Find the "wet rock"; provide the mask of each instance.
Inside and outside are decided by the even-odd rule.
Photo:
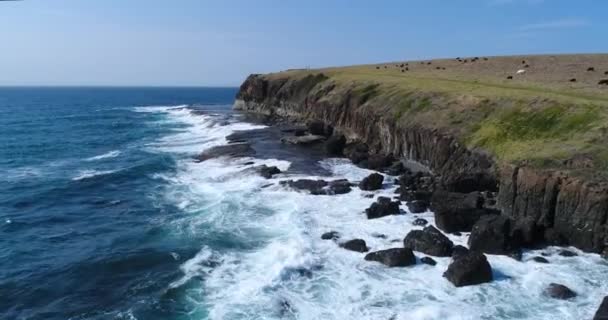
[[[372,174],[368,176],[361,181],[358,187],[362,190],[370,191],[377,190],[382,188],[382,184],[384,180],[384,176],[380,174],[376,173],[372,173]]]
[[[291,133],[295,136],[302,136],[306,134],[307,130],[307,128],[306,127],[298,126],[292,126],[294,127],[290,127],[282,129],[281,132],[286,133]]]
[[[481,284],[493,281],[492,269],[485,255],[479,252],[470,252],[452,261],[444,275],[444,276],[457,287]]]
[[[366,252],[370,250],[367,246],[365,241],[361,239],[354,239],[343,243],[339,246],[347,250],[359,252]]]
[[[594,320],[608,320],[608,296],[605,296],[601,304],[598,308],[593,319]]]
[[[507,254],[515,250],[520,248],[520,243],[519,239],[511,237],[511,232],[512,220],[507,217],[500,215],[491,215],[487,216],[482,216],[478,222],[473,227],[468,242],[470,250],[493,254]]]
[[[368,148],[366,144],[360,143],[354,143],[346,146],[344,150],[344,155],[348,158],[355,164],[359,164],[367,161],[368,157]]]
[[[414,200],[416,201],[411,201],[406,204],[410,212],[415,214],[420,213],[426,212],[428,208],[428,204],[426,201],[422,200]]]
[[[400,196],[400,200],[405,201],[415,201],[419,200],[421,201],[430,202],[432,193],[428,191],[420,190],[403,190],[399,189]]]
[[[303,136],[289,136],[281,138],[281,142],[289,144],[298,145],[308,145],[322,142],[326,139],[324,136],[316,135],[305,135]]]
[[[507,256],[508,256],[513,259],[517,261],[521,261],[523,257],[523,253],[522,250],[518,249],[515,250],[508,253],[507,252]]]
[[[404,166],[400,161],[396,161],[385,170],[385,174],[386,173],[393,176],[397,176],[403,174],[405,171],[406,170]]]
[[[373,170],[381,170],[387,167],[391,164],[393,160],[392,157],[378,154],[373,154],[375,155],[370,155],[367,160],[367,168]]]
[[[377,201],[368,208],[365,211],[368,219],[372,219],[379,218],[390,215],[395,215],[400,213],[399,206],[399,202],[393,201],[389,198],[385,197],[378,197]]]
[[[344,148],[346,144],[346,139],[344,135],[338,134],[339,135],[334,135],[332,136],[326,141],[325,146],[326,153],[331,156],[339,156],[343,155]]]
[[[468,254],[470,252],[469,249],[461,245],[457,245],[453,247],[451,258],[452,257],[453,259],[457,259]]]
[[[330,181],[327,188],[324,193],[320,193],[322,194],[333,195],[349,193],[352,189],[351,187],[352,185],[348,180],[344,179],[340,179],[338,180]]]
[[[371,236],[375,238],[383,239],[387,239],[387,236],[384,234],[377,233],[373,233]]]
[[[342,194],[347,193],[351,191],[351,184],[348,180],[344,179],[336,180],[328,182],[323,180],[299,179],[301,180],[290,180],[279,182],[283,185],[286,185],[292,188],[299,190],[304,190],[309,192],[314,195],[329,195]]]
[[[430,257],[424,257],[420,259],[421,263],[433,266],[434,266],[438,263],[435,260]]]
[[[578,256],[578,254],[572,251],[568,250],[562,250],[558,253],[560,256],[567,257],[571,257]]]
[[[428,224],[428,221],[425,219],[422,218],[419,218],[415,219],[412,223],[413,225],[418,226],[424,226]]]
[[[255,154],[255,150],[247,143],[237,143],[233,144],[225,145],[221,146],[217,146],[203,152],[195,158],[200,162],[215,158],[222,157],[228,157],[232,158],[253,156]]]
[[[432,256],[447,257],[451,256],[454,244],[443,234],[433,226],[429,226],[421,230],[416,230],[410,231],[404,240],[404,247],[427,254]]]
[[[265,165],[263,165],[257,168],[257,172],[263,177],[267,179],[273,178],[272,177],[273,175],[281,173],[281,170],[274,166],[269,167]]]
[[[390,267],[403,267],[417,264],[416,263],[416,259],[411,249],[403,248],[393,248],[391,249],[383,250],[375,252],[370,253],[365,256],[365,260],[370,261],[374,261],[379,262]]]
[[[308,124],[308,131],[313,135],[317,135],[327,137],[331,136],[333,132],[333,127],[329,125],[327,125],[322,121],[313,121]]]
[[[460,193],[441,191],[436,191],[433,195],[431,205],[431,209],[434,213],[437,227],[445,232],[451,233],[454,232],[470,232],[474,224],[484,215],[498,214],[499,211],[483,208],[483,196],[478,192],[466,193]]]
[[[519,242],[523,246],[531,247],[538,243],[542,241],[544,236],[542,228],[538,226],[533,218],[529,217],[528,218],[518,219],[514,224],[511,231],[511,237]]]
[[[545,293],[551,298],[564,300],[571,299],[577,296],[577,294],[569,288],[563,285],[554,283],[552,283],[545,289]]]
[[[549,262],[546,258],[539,256],[535,256],[537,257],[533,257],[532,260],[538,263],[548,264]]]
[[[331,232],[327,232],[323,234],[322,233],[321,239],[324,240],[336,240],[340,238],[340,234],[338,232],[334,231],[329,231]]]

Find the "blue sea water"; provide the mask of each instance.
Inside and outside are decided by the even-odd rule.
[[[383,190],[368,193],[355,188],[348,194],[333,196],[315,196],[286,189],[278,181],[303,177],[332,179],[346,178],[356,183],[371,172],[342,159],[325,159],[319,152],[279,144],[280,130],[231,111],[236,88],[0,88],[0,319],[404,319],[589,319],[608,290],[608,264],[600,256],[577,251],[577,257],[561,257],[557,247],[525,252],[521,262],[502,256],[488,256],[496,279],[490,284],[455,289],[442,275],[451,259],[438,257],[436,267],[419,264],[409,268],[390,268],[363,260],[362,254],[344,250],[332,241],[321,240],[321,233],[336,230],[342,239],[363,238],[372,251],[399,246],[404,236],[415,227],[412,222],[421,216],[434,224],[433,213],[397,215],[368,221],[363,212],[378,196],[393,196],[396,187],[388,175]],[[198,163],[192,157],[209,148],[227,143],[228,135],[243,131],[257,153],[251,157],[235,159],[220,158]],[[564,283],[579,294],[571,301],[551,300],[543,291],[550,282]],[[269,180],[260,177],[251,167],[263,164],[278,166],[284,172]],[[537,264],[530,258],[544,254],[551,264]],[[457,244],[466,244],[467,236],[448,235]]]

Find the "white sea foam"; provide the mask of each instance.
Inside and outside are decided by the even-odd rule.
[[[183,285],[195,277],[203,279],[201,291],[206,294],[186,297],[194,303],[207,309],[210,319],[457,319],[590,319],[608,288],[606,262],[597,255],[578,252],[580,256],[568,258],[557,255],[558,248],[547,248],[551,264],[538,264],[530,260],[538,251],[526,252],[522,263],[503,256],[488,256],[496,277],[492,283],[468,287],[456,288],[441,275],[450,263],[450,258],[435,258],[437,265],[433,267],[421,264],[407,268],[389,268],[377,263],[364,261],[362,254],[341,249],[336,243],[319,239],[324,232],[335,230],[341,234],[342,239],[363,238],[372,251],[402,246],[402,239],[411,230],[419,228],[412,224],[416,217],[422,217],[434,224],[432,213],[400,215],[368,220],[363,212],[374,200],[363,195],[393,196],[395,187],[389,178],[383,190],[368,193],[355,188],[348,194],[332,196],[315,196],[286,189],[277,182],[294,176],[279,175],[268,181],[246,168],[245,162],[252,159],[216,159],[199,163],[180,161],[176,174],[159,176],[169,184],[163,198],[187,213],[182,219],[172,222],[173,231],[207,236],[222,235],[239,244],[236,248],[217,250],[204,246],[196,256],[182,264],[183,277],[171,284],[172,289]],[[231,131],[200,123],[214,120],[198,115],[201,119],[192,119],[172,109],[168,115],[195,127],[163,140],[165,150],[184,151],[179,147],[172,149],[170,144],[190,135],[194,140],[197,134],[215,139],[213,143],[201,142],[198,147],[223,142],[223,136]],[[338,178],[345,177],[356,182],[371,172],[358,168],[345,160],[329,159],[320,163]],[[566,284],[580,295],[575,300],[567,301],[550,299],[543,294],[543,289],[551,282]],[[284,171],[290,165],[286,161],[253,159],[256,164],[278,165]],[[457,244],[466,244],[468,234],[460,236],[448,235]],[[219,265],[210,268],[209,259],[219,260]],[[234,123],[232,127],[246,127],[251,125]]]
[[[116,150],[114,150],[100,155],[91,157],[86,159],[86,161],[94,161],[111,158],[114,158],[120,155],[121,153],[120,151]]]
[[[110,174],[115,172],[118,170],[80,170],[77,175],[72,178],[73,181],[77,181],[91,178],[97,176]]]

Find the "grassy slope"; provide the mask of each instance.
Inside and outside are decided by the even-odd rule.
[[[394,111],[391,116],[407,123],[422,123],[449,131],[459,137],[463,143],[472,148],[481,148],[491,152],[500,160],[514,163],[525,162],[536,166],[567,169],[575,173],[590,175],[608,175],[608,86],[597,85],[599,80],[608,78],[608,55],[582,55],[491,57],[473,62],[468,57],[466,63],[452,59],[425,61],[407,61],[382,64],[311,70],[294,70],[267,75],[270,77],[299,77],[314,73],[323,72],[332,81],[360,96],[366,104],[388,106]],[[518,69],[527,69],[524,75],[515,75]],[[590,67],[594,67],[595,71],[586,71]],[[511,81],[506,76],[514,76]],[[576,82],[569,81],[576,77]]]

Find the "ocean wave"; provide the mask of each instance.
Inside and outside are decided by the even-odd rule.
[[[74,181],[78,181],[93,178],[93,177],[105,175],[114,173],[118,171],[119,170],[81,170],[76,176],[71,179]]]
[[[113,158],[119,156],[121,153],[121,151],[115,150],[103,154],[85,159],[85,161],[95,161],[109,158]]]
[[[171,110],[176,110],[183,109],[188,107],[188,105],[175,105],[173,106],[144,106],[134,107],[134,111],[138,112],[147,113],[160,113],[167,112]]]

